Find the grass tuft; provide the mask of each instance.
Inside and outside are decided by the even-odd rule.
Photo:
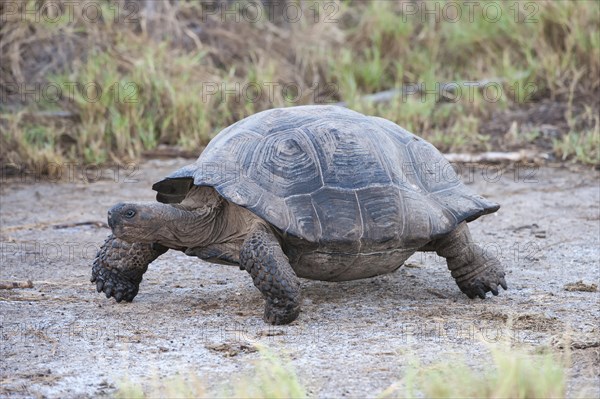
[[[126,398],[139,399],[160,397],[177,398],[210,398],[214,397],[229,398],[271,398],[275,399],[298,398],[306,398],[307,396],[294,371],[278,357],[264,346],[255,344],[261,356],[254,364],[251,372],[239,378],[235,377],[226,385],[222,386],[214,392],[208,392],[200,378],[192,374],[185,378],[181,375],[161,381],[157,377],[151,386],[145,388],[129,380],[125,380],[119,387],[116,396],[118,398]]]
[[[412,366],[400,384],[393,385],[381,394],[381,398],[424,397],[431,398],[471,398],[494,399],[506,398],[521,399],[529,399],[564,398],[566,394],[566,375],[564,362],[559,360],[551,353],[531,355],[525,352],[506,347],[491,348],[492,363],[482,372],[477,371],[470,367],[462,360],[439,363],[425,367]]]
[[[264,347],[258,346],[261,355],[261,359],[255,363],[253,373],[244,377],[239,381],[233,384],[232,391],[233,391],[232,398],[272,398],[276,399],[295,398],[307,398],[306,391],[300,383],[296,374],[289,365],[284,364],[278,357]]]

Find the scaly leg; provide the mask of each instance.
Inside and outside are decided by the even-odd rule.
[[[252,277],[254,285],[260,290],[266,300],[264,320],[272,324],[288,324],[297,318],[300,312],[301,298],[300,282],[297,277],[273,232],[268,227],[257,223],[244,242],[240,254],[240,268],[249,272]]]
[[[478,296],[483,299],[489,291],[494,295],[498,295],[498,285],[507,290],[504,270],[498,259],[485,251],[472,240],[467,224],[463,222],[453,231],[447,235],[428,244],[423,250],[435,250],[438,255],[446,258],[448,267],[462,292],[472,299]]]
[[[150,263],[169,249],[158,244],[129,243],[119,239],[111,234],[107,238],[97,254],[93,264],[91,282],[95,282],[98,293],[103,291],[107,298],[114,297],[117,302],[126,301],[131,302],[138,292],[140,282]]]

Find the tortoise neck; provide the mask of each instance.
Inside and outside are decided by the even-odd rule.
[[[192,208],[183,204],[171,204],[165,206],[163,217],[164,224],[157,233],[158,238],[157,242],[172,249],[182,249],[207,246],[217,240],[223,228],[224,222],[222,215],[223,211],[222,207],[206,207]]]
[[[158,233],[158,243],[174,249],[203,248],[216,245],[220,246],[225,245],[231,253],[237,253],[254,223],[263,221],[247,209],[223,199],[212,187],[193,187],[182,202],[178,204],[163,205],[165,208],[163,216],[164,225]]]

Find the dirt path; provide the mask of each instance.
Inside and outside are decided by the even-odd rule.
[[[558,351],[559,342],[573,342],[570,393],[588,385],[600,395],[600,312],[598,291],[581,291],[600,280],[599,172],[575,172],[557,168],[507,170],[463,168],[464,179],[478,192],[502,204],[500,211],[470,224],[476,241],[496,251],[506,267],[509,290],[487,300],[470,300],[459,291],[441,259],[429,254],[415,254],[404,267],[392,274],[355,282],[331,283],[303,280],[304,302],[300,318],[289,326],[271,327],[261,321],[263,301],[247,274],[235,268],[208,264],[172,251],[152,263],[134,303],[119,304],[96,293],[89,279],[93,255],[110,230],[92,224],[74,225],[81,222],[105,222],[107,208],[119,200],[153,200],[151,183],[188,161],[180,159],[173,161],[149,161],[132,174],[132,169],[109,173],[89,184],[76,177],[60,183],[41,181],[33,184],[34,176],[1,183],[1,281],[32,281],[35,287],[0,291],[1,396],[93,397],[114,394],[115,386],[126,377],[143,384],[167,375],[196,373],[210,390],[250,369],[259,355],[245,346],[254,339],[287,356],[311,396],[373,397],[401,377],[409,360],[419,359],[423,365],[459,352],[472,364],[485,367],[489,353],[486,343],[509,337],[515,345],[552,346]],[[583,285],[564,286],[581,280]]]

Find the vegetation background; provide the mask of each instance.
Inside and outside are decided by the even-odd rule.
[[[54,0],[0,2],[2,25],[0,29],[0,116],[1,140],[0,161],[6,170],[35,167],[45,173],[49,164],[70,161],[93,163],[131,161],[166,145],[194,155],[223,127],[263,109],[315,103],[345,103],[354,110],[385,117],[426,138],[444,152],[532,149],[548,153],[550,159],[571,160],[593,165],[599,165],[600,55],[600,5],[597,1],[483,2],[469,8],[455,2],[355,1],[204,1],[79,1],[68,5]],[[369,95],[384,92],[373,99]]]

